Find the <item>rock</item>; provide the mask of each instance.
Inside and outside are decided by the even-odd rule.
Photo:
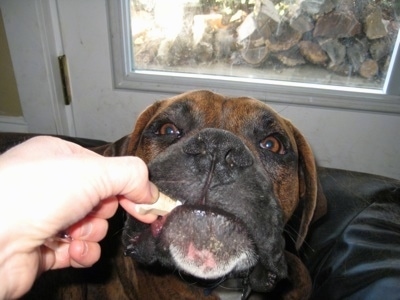
[[[198,43],[193,51],[195,60],[199,63],[207,63],[213,60],[214,49],[212,44],[204,41],[202,41]]]
[[[305,0],[301,2],[301,9],[308,13],[313,15],[316,14],[324,14],[329,12],[333,10],[335,6],[333,2],[330,0]]]
[[[360,69],[361,65],[365,60],[368,52],[368,42],[366,38],[362,39],[357,39],[353,40],[353,42],[348,44],[347,47],[347,57],[354,71],[356,72]]]
[[[222,20],[223,16],[220,14],[212,14],[208,15],[197,15],[193,16],[193,23],[192,27],[193,37],[193,44],[196,45],[202,40],[204,35],[208,32],[215,30],[221,29],[226,27],[222,24]]]
[[[266,15],[262,13],[258,13],[260,14],[254,15],[254,19],[256,24],[256,28],[259,29],[263,27],[266,24],[272,20]]]
[[[321,65],[325,65],[328,59],[328,57],[321,47],[317,44],[309,41],[300,41],[299,46],[300,52],[306,60],[314,64]]]
[[[298,46],[295,46],[291,48],[291,49],[274,54],[275,57],[286,66],[292,67],[300,65],[307,63],[306,62],[303,57],[300,53]]]
[[[271,32],[275,32],[280,23],[280,19],[278,22],[273,19],[266,14],[262,12],[258,12],[260,13],[254,13],[254,19],[256,23],[256,28],[265,38],[266,39],[273,33]]]
[[[335,10],[338,12],[347,12],[349,11],[354,13],[355,11],[355,1],[353,0],[340,0],[342,1],[338,1],[337,5]]]
[[[193,64],[193,55],[192,40],[186,35],[178,35],[178,37],[174,40],[170,49],[169,48],[168,57],[168,65],[171,66],[188,65]]]
[[[256,0],[255,3],[254,9],[254,13],[257,17],[260,13],[266,15],[273,20],[278,23],[281,21],[281,17],[280,17],[279,13],[275,7],[274,3],[270,0]]]
[[[373,3],[373,0],[356,0],[358,1],[354,1],[354,13],[357,19],[361,19],[367,10],[367,9],[372,1]]]
[[[135,57],[135,61],[140,67],[141,68],[147,68],[147,65],[152,63],[155,59],[157,55],[160,41],[158,40],[154,40],[156,41],[144,42],[143,44],[139,45],[134,49],[136,50]]]
[[[321,39],[320,41],[319,39],[319,44],[323,50],[327,53],[332,63],[332,65],[339,65],[343,64],[346,56],[346,47],[336,39]]]
[[[387,35],[387,31],[385,26],[382,21],[382,12],[380,8],[379,7],[375,7],[371,9],[370,9],[366,16],[365,16],[363,24],[364,26],[364,31],[368,39],[372,40],[384,37]]]
[[[215,35],[215,41],[214,45],[215,51],[215,58],[219,60],[222,59],[226,58],[230,58],[231,54],[235,51],[237,50],[236,47],[236,42],[233,33],[228,29],[220,29]]]
[[[361,23],[357,20],[352,12],[333,12],[319,18],[315,26],[314,33],[314,37],[336,38],[340,38],[351,37],[361,33]]]
[[[268,49],[264,46],[260,47],[254,48],[245,48],[240,51],[242,57],[245,62],[255,67],[257,67],[264,63],[267,58],[268,58],[269,54],[269,53]]]
[[[282,34],[273,36],[269,39],[265,41],[265,43],[269,51],[274,52],[285,51],[291,48],[296,45],[300,41],[302,37],[302,33],[298,31],[295,30],[291,27],[286,24],[282,24],[282,26],[285,26],[285,29],[281,31],[281,33]]]
[[[380,68],[380,72],[381,70],[382,75],[386,76],[389,68],[391,59],[391,55],[388,55],[384,60],[381,65]]]
[[[378,61],[384,57],[384,56],[388,55],[390,51],[388,39],[377,39],[372,41],[369,50],[371,56],[374,60]]]
[[[389,35],[394,39],[398,38],[397,37],[398,32],[400,29],[400,20],[398,21],[390,21],[387,28],[388,30]],[[400,6],[399,9],[400,10]],[[400,11],[399,12],[400,15]]]
[[[156,61],[161,65],[169,65],[169,52],[173,45],[173,40],[163,39],[159,44],[159,46],[156,52],[157,54]],[[151,49],[149,46],[149,50]]]
[[[240,42],[241,43],[239,44],[246,45],[246,47],[253,48],[263,46],[265,45],[265,40],[267,36],[268,38],[271,34],[268,28],[265,28],[265,30],[256,30],[249,36],[244,40]],[[264,27],[268,27],[266,24]]]
[[[229,22],[230,23],[241,22],[246,18],[247,14],[247,13],[242,10],[238,10],[237,12],[230,17]]]
[[[261,65],[267,58],[269,54],[270,50],[266,48],[266,43],[267,39],[271,37],[272,34],[269,25],[268,18],[261,13],[257,16],[257,20],[254,19],[254,14],[249,14],[243,23],[237,28],[238,38],[239,43],[241,47],[240,53],[244,61],[251,65],[256,67]],[[244,36],[247,38],[244,39],[240,39]],[[250,30],[252,32],[249,34]],[[262,20],[259,18],[262,17]]]
[[[250,39],[250,48],[255,48],[267,45],[265,43],[265,41],[263,37],[258,37],[260,38],[256,38]]]
[[[337,65],[333,64],[329,64],[328,66],[328,70],[329,70],[336,73],[340,75],[346,76],[352,73],[352,68],[349,64],[343,63],[344,64]]]
[[[313,29],[314,28],[314,24],[312,19],[309,16],[302,14],[301,15],[293,17],[290,20],[290,26],[297,31],[301,33],[307,32]]]
[[[258,34],[265,40],[270,38],[272,34],[272,31],[269,22],[266,22],[264,25],[257,30]]]
[[[375,60],[370,59],[366,59],[361,65],[361,66],[359,70],[359,74],[363,77],[369,79],[378,74],[379,69],[378,64]]]
[[[236,31],[237,31],[238,38],[237,38],[239,42],[242,41],[248,37],[257,29],[256,22],[254,18],[254,13],[250,13],[245,19],[242,24],[238,27]]]

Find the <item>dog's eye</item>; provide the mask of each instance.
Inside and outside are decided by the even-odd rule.
[[[276,137],[272,135],[265,138],[265,139],[260,142],[260,147],[264,149],[268,150],[274,153],[281,154],[285,154],[285,149],[281,141]]]
[[[179,130],[174,124],[170,123],[165,123],[167,124],[162,125],[158,131],[157,133],[161,135],[173,135],[180,136],[180,132]]]

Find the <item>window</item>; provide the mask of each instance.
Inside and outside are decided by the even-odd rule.
[[[339,107],[392,112],[400,112],[400,74],[399,34],[400,20],[400,4],[395,0],[371,0],[367,1],[327,0],[180,0],[119,0],[109,2],[116,87],[166,92],[180,92],[190,89],[207,88],[231,94],[235,92],[271,101]]]

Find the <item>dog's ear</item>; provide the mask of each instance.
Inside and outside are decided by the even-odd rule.
[[[129,143],[127,147],[127,154],[131,155],[135,155],[142,136],[142,134],[145,128],[152,119],[161,105],[162,101],[158,101],[153,104],[145,109],[139,116],[134,127]]]
[[[144,111],[140,114],[135,124],[134,131],[130,134],[112,143],[106,144],[101,146],[90,149],[95,152],[104,156],[114,156],[135,155],[137,147],[141,138],[142,133],[144,129],[152,118],[159,107],[161,102],[156,102],[150,106]]]
[[[299,197],[300,195],[299,205],[302,209],[301,218],[298,234],[295,246],[298,250],[303,243],[308,231],[310,224],[322,216],[326,213],[327,203],[318,179],[317,170],[314,156],[310,146],[304,137],[297,128],[290,124],[294,135],[298,150],[299,160]]]
[[[121,156],[126,155],[126,150],[128,146],[129,142],[131,138],[131,135],[127,135],[113,143],[105,144],[105,145],[89,149],[95,152],[104,156],[112,157],[115,156]]]

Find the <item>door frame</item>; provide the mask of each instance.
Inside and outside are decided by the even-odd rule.
[[[75,135],[75,128],[70,106],[65,105],[58,62],[58,56],[62,55],[63,51],[56,0],[33,0],[29,1],[19,0],[1,0],[0,5],[9,46],[20,100],[24,117],[9,117],[0,119],[0,131],[24,131],[37,133]]]

